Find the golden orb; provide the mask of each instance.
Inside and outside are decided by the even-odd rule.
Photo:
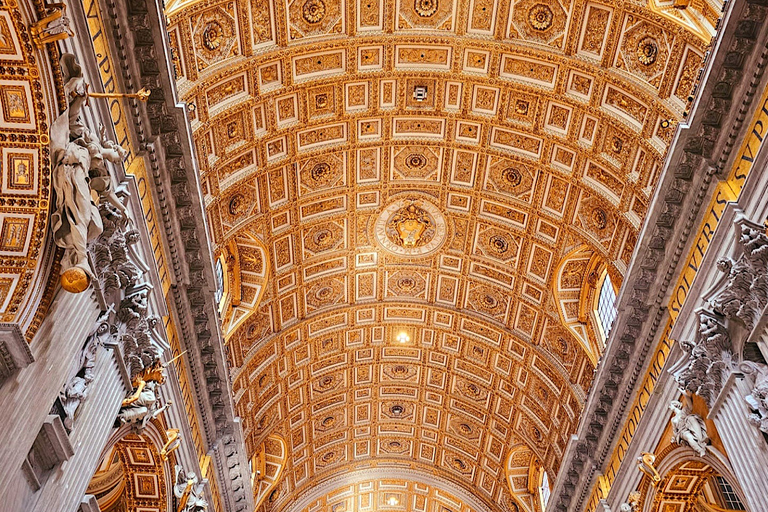
[[[72,267],[61,274],[60,280],[63,289],[71,293],[80,293],[86,290],[90,284],[90,276],[82,269],[78,267]]]

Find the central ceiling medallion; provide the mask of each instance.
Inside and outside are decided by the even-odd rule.
[[[437,250],[443,243],[446,237],[446,221],[442,214],[436,206],[422,198],[404,198],[396,201],[383,210],[374,224],[374,230],[376,238],[381,246],[386,250],[394,254],[402,256],[424,256]]]
[[[516,168],[512,167],[508,167],[502,171],[502,175],[503,179],[509,183],[513,187],[519,186],[522,182],[522,175],[520,171]]]
[[[599,208],[595,208],[592,212],[592,219],[595,226],[599,229],[603,229],[607,227],[608,221],[608,215],[603,209]]]
[[[422,17],[429,17],[435,14],[437,10],[438,6],[438,0],[415,0],[414,8],[418,15]]]
[[[552,10],[546,4],[536,4],[529,9],[528,17],[530,25],[535,29],[540,31],[544,31],[552,26],[554,16]]]
[[[221,44],[223,37],[223,27],[216,21],[211,21],[205,28],[203,34],[203,43],[206,48],[211,51],[218,49]]]
[[[638,43],[637,52],[638,61],[644,65],[649,66],[655,62],[658,54],[658,45],[655,39],[651,37],[645,37]]]
[[[314,24],[320,22],[326,14],[326,8],[324,2],[321,0],[307,0],[304,4],[302,10],[303,18],[309,23]]]

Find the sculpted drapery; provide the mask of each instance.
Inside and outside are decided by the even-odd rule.
[[[62,285],[67,291],[80,292],[87,288],[93,276],[87,255],[87,245],[101,233],[103,228],[97,205],[99,198],[107,200],[123,211],[124,207],[115,197],[104,161],[120,163],[127,153],[121,147],[104,138],[104,129],[98,136],[82,122],[81,111],[88,99],[88,85],[83,77],[82,70],[70,53],[62,57],[62,69],[65,83],[64,90],[69,103],[67,109],[56,119],[51,128],[51,151],[53,162],[53,190],[51,224],[56,245],[65,249],[61,272]]]

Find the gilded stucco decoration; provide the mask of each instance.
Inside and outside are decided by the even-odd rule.
[[[509,447],[504,468],[509,487],[512,493],[516,508],[511,509],[516,512],[532,512],[541,510],[541,502],[537,494],[536,488],[538,484],[532,477],[537,473],[536,468],[537,462],[534,454],[526,444],[518,443]]]
[[[365,494],[374,508],[385,506],[390,492],[406,503],[427,507],[440,496],[455,495],[453,510],[469,510],[466,492],[493,512],[522,510],[521,499],[505,475],[509,446],[521,445],[549,475],[555,475],[579,416],[603,344],[579,300],[592,299],[597,281],[606,271],[617,285],[625,273],[672,134],[659,123],[682,118],[706,50],[704,41],[677,22],[639,5],[541,0],[325,0],[198,2],[168,4],[169,33],[179,55],[177,82],[183,99],[196,106],[192,121],[209,224],[218,253],[228,258],[228,281],[247,280],[232,256],[245,238],[261,248],[260,294],[254,302],[223,309],[236,403],[251,456],[270,435],[282,436],[287,446],[286,471],[259,508],[272,511],[311,509],[292,498],[311,494],[327,507]],[[227,54],[214,64],[192,35],[200,17],[218,11],[232,18],[238,55]],[[346,487],[333,479],[342,472],[380,471],[384,467],[432,477],[429,484],[382,482],[372,477]]]
[[[165,510],[168,505],[166,465],[154,443],[145,435],[127,434],[105,453],[88,487],[88,493],[96,497],[101,511],[114,512],[124,510],[139,510],[143,509],[148,511]]]
[[[723,466],[721,461],[709,456],[704,459],[690,455],[682,456],[676,445],[672,444],[658,449],[655,466],[664,465],[666,459],[674,459],[675,463],[660,476],[659,480],[654,482],[647,474],[642,478],[636,494],[637,510],[648,510],[654,512],[686,512],[690,510],[703,510],[707,511],[743,509],[743,492],[728,468]],[[729,493],[729,501],[725,500],[723,492],[724,483]]]
[[[41,295],[46,273],[39,268],[42,263],[51,264],[46,255],[45,246],[51,183],[51,159],[48,134],[49,124],[58,113],[52,86],[48,87],[45,82],[56,83],[51,71],[58,66],[49,64],[44,49],[35,46],[16,0],[11,0],[0,5],[0,171],[2,175],[0,182],[0,318],[4,322],[19,322],[34,332],[40,320],[31,318],[34,313],[27,300],[32,296]],[[48,290],[43,305],[49,300],[52,290]]]
[[[251,458],[252,476],[252,483],[255,497],[254,502],[256,510],[266,500],[275,501],[279,495],[278,486],[288,457],[286,441],[281,437],[274,434],[265,439]]]

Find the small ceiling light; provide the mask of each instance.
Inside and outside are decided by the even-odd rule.
[[[405,332],[403,331],[397,334],[396,340],[401,343],[406,343],[410,341],[410,336]]]
[[[390,496],[388,500],[388,504],[391,506],[397,506],[399,503],[399,501],[397,497],[395,496]]]
[[[660,122],[660,124],[661,128],[665,129],[670,127],[673,121],[672,119],[665,119]]]

